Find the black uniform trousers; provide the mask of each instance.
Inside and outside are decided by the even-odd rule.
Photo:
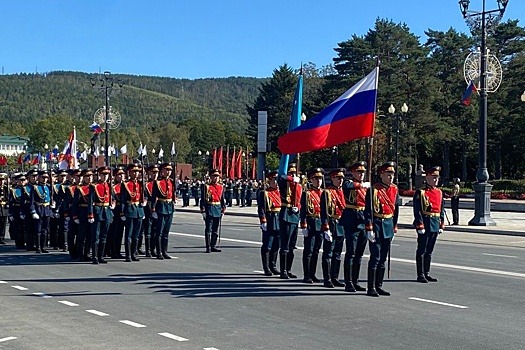
[[[423,270],[424,274],[428,274],[430,269],[430,263],[433,251],[437,240],[438,234],[437,232],[429,232],[427,231],[423,234],[418,234],[417,240],[416,261],[422,262]]]

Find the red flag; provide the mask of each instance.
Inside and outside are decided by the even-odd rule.
[[[252,174],[251,178],[254,179],[256,178],[256,160],[254,156],[252,159]]]
[[[232,179],[236,178],[235,177],[235,163],[236,159],[235,150],[235,146],[234,148],[231,161],[231,166],[229,170],[229,177]]]
[[[238,153],[238,156],[236,165],[237,169],[236,167],[237,176],[238,178],[242,178],[242,148],[241,148]]]
[[[229,151],[229,145],[227,146],[226,159],[226,168],[224,174],[229,177],[230,166]]]
[[[40,159],[40,155],[38,155],[34,157],[31,163],[32,165],[36,165],[38,164]]]
[[[217,168],[217,149],[215,148],[213,149],[212,162],[212,168],[215,169]]]
[[[222,174],[224,174],[223,169],[223,147],[221,147],[219,152],[218,159],[218,164],[219,172]]]
[[[0,156],[0,166],[5,166],[7,163],[7,157],[5,155],[1,155],[3,156]]]
[[[20,154],[17,161],[17,164],[21,165],[23,161],[22,154]]]

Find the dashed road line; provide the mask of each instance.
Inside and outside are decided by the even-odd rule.
[[[432,300],[424,299],[413,297],[410,298],[410,300],[412,300],[424,302],[441,305],[446,306],[463,309],[467,309],[469,307],[465,306],[442,302]]]
[[[264,271],[260,270],[254,270],[253,272],[255,273],[264,274]]]
[[[17,337],[11,336],[10,337],[0,338],[0,342],[4,342],[17,339]]]
[[[32,295],[38,296],[44,298],[52,298],[52,296],[46,294],[41,292],[36,292],[31,294],[34,294]]]
[[[21,291],[25,291],[29,289],[21,286],[16,285],[14,286],[10,286],[13,288]]]
[[[71,302],[63,300],[61,301],[57,301],[60,303],[68,306],[75,307],[80,305],[72,302]]]
[[[220,350],[214,347],[209,347],[207,348],[203,348],[203,350]]]
[[[169,333],[165,332],[163,333],[158,333],[158,335],[181,342],[186,341],[188,341],[188,339]]]
[[[498,257],[511,258],[519,259],[519,257],[517,256],[504,255],[496,254],[486,253],[482,253],[483,255],[490,256]]]
[[[118,322],[125,324],[138,328],[144,328],[147,326],[128,320],[121,320]]]
[[[5,284],[8,282],[4,281],[0,281],[0,284]]]
[[[98,316],[109,316],[109,314],[95,310],[86,310],[86,312],[91,313]]]

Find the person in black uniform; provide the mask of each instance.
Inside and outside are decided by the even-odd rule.
[[[24,174],[18,174],[15,178],[15,186],[12,186],[9,197],[9,218],[10,224],[9,228],[11,237],[15,240],[16,249],[25,249],[25,208],[24,199],[25,201],[24,188],[27,180]]]
[[[190,188],[189,179],[186,177],[182,183],[179,189],[182,197],[183,203],[183,205],[181,206],[185,207],[189,206],[190,196]]]
[[[349,292],[362,291],[366,291],[366,289],[358,284],[360,270],[362,258],[366,247],[367,240],[364,215],[366,192],[370,185],[370,183],[364,181],[366,171],[367,163],[363,161],[358,161],[348,168],[352,175],[352,181],[345,181],[343,184],[343,190],[345,199],[346,207],[343,212],[342,220],[345,232],[346,250],[344,262],[345,291]]]
[[[250,180],[247,181],[246,194],[246,205],[247,207],[251,207],[252,206],[253,194],[253,182]]]
[[[72,260],[78,260],[79,256],[77,249],[77,244],[79,232],[79,225],[75,222],[73,218],[74,214],[73,206],[75,193],[77,187],[81,185],[81,170],[77,169],[73,169],[68,172],[68,181],[69,183],[67,187],[65,205],[66,205],[66,209],[64,213],[65,220],[68,222],[67,243],[68,249],[69,254]]]
[[[88,207],[92,189],[92,185],[93,173],[91,169],[85,169],[81,171],[82,183],[76,186],[74,196],[72,208],[73,220],[78,226],[78,232],[76,244],[76,249],[78,257],[78,261],[90,261],[89,253],[91,246],[91,233],[92,229],[91,227],[94,222],[94,218],[92,214],[89,214],[89,210]]]
[[[234,187],[232,180],[229,178],[227,178],[224,184],[225,196],[226,205],[229,207],[232,207],[233,197],[233,185]]]
[[[460,186],[460,179],[455,177],[454,181],[454,185],[451,196],[451,205],[453,221],[452,225],[459,225],[459,216]]]
[[[121,194],[123,183],[125,179],[125,172],[123,167],[118,167],[113,170],[113,195],[116,202],[114,207],[112,208],[113,212],[113,218],[108,235],[108,240],[110,247],[110,255],[112,259],[124,259],[125,257],[121,254],[122,242],[124,234],[125,225],[125,221],[120,219],[122,211]]]
[[[40,171],[38,175],[38,182],[33,188],[30,204],[30,211],[33,222],[35,235],[34,240],[36,247],[36,253],[48,253],[45,247],[47,239],[47,235],[49,228],[49,223],[52,212],[50,207],[51,201],[51,189],[48,183],[49,177],[48,173],[44,171]]]
[[[9,190],[7,186],[7,181],[8,175],[5,173],[0,173],[0,245],[6,245],[5,239],[5,235],[7,222],[7,217],[9,216],[8,207],[8,202]]]
[[[67,176],[68,174],[66,170],[60,170],[58,174],[58,180],[56,185],[57,191],[56,195],[54,196],[54,200],[56,204],[55,215],[58,215],[58,246],[63,252],[67,251],[67,240],[70,223],[70,219],[67,215],[68,207],[69,207],[67,194],[69,190],[69,185],[67,182]]]
[[[240,190],[240,197],[241,207],[245,207],[246,205],[246,196],[247,186],[247,182],[245,179],[241,181]]]
[[[36,234],[34,231],[34,225],[33,220],[30,209],[30,205],[32,194],[34,187],[37,183],[36,178],[38,176],[38,172],[35,168],[27,172],[26,176],[28,181],[24,187],[24,199],[23,201],[24,205],[23,209],[25,221],[25,232],[24,232],[27,251],[35,251],[35,246],[34,237]]]
[[[156,257],[154,235],[155,235],[156,219],[153,219],[152,215],[153,187],[158,178],[159,170],[158,166],[156,164],[150,165],[147,169],[148,179],[145,190],[147,204],[144,208],[145,218],[143,221],[142,226],[143,235],[145,240],[145,250],[146,248],[145,257]]]

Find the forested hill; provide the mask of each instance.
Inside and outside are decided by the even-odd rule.
[[[145,76],[115,75],[111,76],[124,82],[123,88],[111,97],[110,104],[122,114],[122,128],[146,129],[171,123],[179,123],[188,119],[197,120],[203,119],[220,121],[230,125],[233,130],[243,134],[248,122],[246,105],[252,104],[258,93],[258,88],[265,79],[237,77],[202,79],[195,80]],[[63,117],[70,118],[78,125],[91,125],[94,112],[104,105],[104,96],[91,86],[91,80],[101,78],[96,74],[89,74],[77,72],[59,72],[42,74],[21,74],[0,76],[0,133],[30,136],[32,127],[36,121],[53,117]]]

